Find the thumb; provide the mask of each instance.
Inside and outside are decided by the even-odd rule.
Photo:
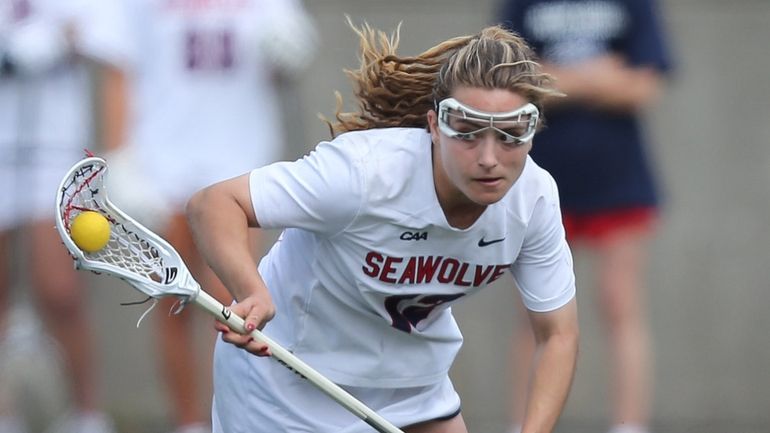
[[[252,309],[245,318],[244,326],[247,332],[251,332],[258,328],[260,321],[258,315]]]

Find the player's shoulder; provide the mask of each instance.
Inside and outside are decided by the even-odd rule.
[[[427,131],[417,128],[379,128],[345,133],[340,135],[327,145],[336,148],[331,152],[338,152],[348,162],[346,166],[363,184],[369,198],[376,201],[387,200],[406,200],[421,188],[414,180],[417,174],[424,176],[430,169],[431,139]]]
[[[410,155],[417,155],[430,150],[430,136],[424,129],[416,128],[408,128],[392,127],[390,128],[378,128],[346,132],[335,137],[329,144],[355,157],[371,161],[379,161],[391,159],[399,159],[403,162],[408,162],[404,157]]]

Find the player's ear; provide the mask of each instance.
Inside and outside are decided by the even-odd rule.
[[[429,130],[433,143],[438,143],[439,139],[438,116],[435,110],[432,109],[427,112],[426,116]]]

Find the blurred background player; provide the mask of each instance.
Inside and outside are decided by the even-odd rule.
[[[188,197],[201,187],[283,158],[284,139],[277,79],[291,78],[305,68],[314,54],[315,32],[312,22],[299,1],[222,0],[218,1],[179,0],[107,0],[113,10],[107,11],[103,21],[113,20],[113,34],[103,42],[119,58],[122,68],[104,76],[103,93],[107,107],[105,113],[106,158],[114,175],[110,193],[117,204],[140,221],[157,230],[177,248],[195,276],[207,290],[227,305],[229,295],[195,250],[183,212]],[[197,377],[209,377],[210,359],[203,366],[196,358],[196,339],[191,331],[191,308],[177,316],[167,314],[173,307],[173,300],[162,302],[157,317],[161,368],[169,396],[175,431],[187,433],[211,431],[207,424],[209,401],[201,396],[210,394],[210,383],[198,383]],[[205,344],[214,344],[214,332]],[[254,239],[255,248],[261,248],[260,240]]]
[[[54,196],[60,180],[71,164],[83,156],[83,150],[91,141],[90,68],[84,57],[94,55],[87,48],[88,8],[86,0],[0,0],[0,182],[5,190],[0,195],[0,335],[5,337],[5,344],[0,344],[0,356],[5,363],[2,374],[8,381],[0,384],[8,406],[0,408],[0,432],[7,433],[46,428],[48,415],[62,415],[48,430],[63,433],[104,433],[113,431],[111,420],[100,410],[97,382],[98,372],[94,356],[92,331],[89,326],[88,307],[83,285],[74,271],[72,262],[54,228]],[[42,357],[59,352],[61,356],[71,400],[62,403],[70,412],[47,413],[42,407],[26,408],[21,400],[34,384],[21,378],[33,380]],[[39,335],[41,330],[51,334],[56,350],[46,352],[39,343],[49,341]],[[16,284],[30,286],[30,292],[11,293]],[[20,306],[36,306],[37,315],[11,314],[30,310]],[[56,385],[51,383],[46,394],[56,394]]]
[[[555,76],[558,88],[569,96],[550,103],[547,127],[540,133],[532,152],[533,159],[551,173],[557,181],[568,238],[575,248],[581,242],[596,254],[596,281],[599,303],[609,345],[612,433],[647,433],[649,428],[652,375],[651,337],[648,328],[643,277],[648,241],[656,220],[659,197],[645,146],[640,112],[655,100],[661,90],[663,74],[671,68],[669,55],[655,0],[505,0],[498,18],[527,39],[538,53],[546,71]],[[527,385],[523,379],[528,366],[519,362],[531,349],[531,333],[523,323],[516,334],[514,349],[514,432],[522,414]]]

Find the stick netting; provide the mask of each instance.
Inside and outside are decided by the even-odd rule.
[[[90,163],[81,165],[72,175],[62,183],[61,197],[58,207],[65,229],[69,235],[72,220],[81,213],[87,211],[95,211],[106,217],[111,226],[110,239],[103,249],[91,253],[83,251],[88,260],[101,262],[153,281],[157,283],[163,282],[163,277],[166,267],[162,256],[154,245],[142,238],[140,231],[136,230],[134,224],[115,211],[114,207],[108,203],[104,186],[104,178],[107,166],[96,160]]]

